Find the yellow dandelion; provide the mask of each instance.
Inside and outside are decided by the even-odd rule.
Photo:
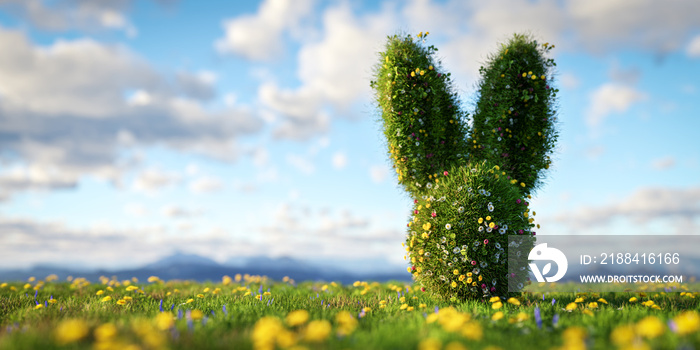
[[[315,320],[310,322],[306,328],[304,335],[304,339],[310,342],[320,342],[326,340],[330,334],[332,328],[330,322],[326,320]]]
[[[157,328],[161,330],[167,330],[173,327],[174,325],[174,319],[173,315],[168,312],[162,312],[157,315],[155,319],[155,323]]]
[[[577,308],[577,305],[574,301],[573,303],[569,303],[566,307],[565,309],[568,311],[571,311]]]
[[[357,319],[351,314],[347,311],[342,311],[336,315],[335,320],[337,327],[337,332],[339,336],[346,336],[352,333],[357,327],[358,323]]]
[[[636,328],[637,333],[646,338],[655,338],[661,335],[665,332],[666,328],[665,324],[655,316],[648,316],[643,319],[637,323]]]
[[[497,301],[492,304],[492,309],[500,309],[503,305],[501,301]]]
[[[676,332],[681,335],[693,334],[700,331],[700,314],[696,311],[686,311],[673,318],[673,320],[676,326]]]
[[[428,338],[421,340],[419,344],[418,345],[418,350],[440,350],[442,346],[441,342],[439,339],[431,338]]]
[[[188,304],[194,302],[194,299],[192,298],[189,299],[185,302]]]
[[[516,306],[520,306],[521,304],[519,300],[515,298],[512,297],[507,300],[508,304],[509,303]]]
[[[122,299],[118,300],[116,303],[119,305],[124,305],[128,302],[126,300]]]
[[[115,337],[118,331],[115,325],[110,323],[106,323],[97,327],[94,332],[95,339],[100,342],[104,342],[109,340]]]
[[[497,321],[503,318],[504,317],[504,313],[501,311],[497,311],[499,312],[494,313],[491,318],[493,321]]]
[[[630,345],[634,342],[635,338],[635,331],[633,325],[623,325],[615,328],[611,333],[610,337],[611,341],[619,347],[624,347]]]
[[[190,317],[194,320],[200,320],[202,319],[204,315],[202,311],[195,309],[193,310],[191,310]]]
[[[574,302],[576,303],[580,303],[584,302],[584,298],[580,297],[576,298]]]
[[[82,320],[76,319],[69,319],[61,322],[55,329],[54,333],[54,337],[59,344],[63,345],[74,342],[78,341],[87,336],[88,332],[88,327],[86,323]]]
[[[100,300],[103,302],[108,302],[112,300],[112,297],[110,296],[106,296]]]
[[[630,303],[635,303],[639,300],[635,297],[631,297],[629,300]]]
[[[302,325],[307,322],[309,318],[309,314],[307,310],[301,309],[292,311],[286,316],[285,321],[290,327],[294,327]]]

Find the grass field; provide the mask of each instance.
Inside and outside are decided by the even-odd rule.
[[[257,276],[237,276],[210,283],[179,281],[162,281],[153,276],[147,281],[117,281],[104,278],[98,283],[90,283],[80,278],[60,282],[50,276],[43,280],[0,284],[0,349],[219,349],[253,348],[258,349],[533,349],[643,349],[647,348],[686,349],[700,348],[700,321],[698,293],[683,292],[593,293],[525,292],[515,298],[503,300],[470,301],[453,304],[430,296],[418,287],[399,283],[356,282],[352,285],[271,280]]]

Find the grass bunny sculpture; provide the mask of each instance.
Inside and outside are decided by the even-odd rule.
[[[419,33],[416,39],[409,35],[396,35],[389,37],[375,70],[375,78],[371,83],[379,107],[390,159],[397,175],[398,182],[413,199],[414,204],[408,225],[405,246],[410,265],[408,269],[425,290],[454,301],[508,295],[509,285],[519,290],[527,283],[528,269],[522,259],[514,259],[518,251],[525,256],[534,245],[535,226],[529,206],[532,192],[541,186],[541,179],[551,162],[550,157],[557,138],[555,110],[556,89],[551,86],[554,61],[544,56],[554,47],[547,43],[540,45],[528,35],[516,34],[501,47],[480,69],[481,79],[478,84],[478,99],[470,122],[469,114],[462,110],[450,73],[445,73],[435,57],[436,47],[425,45],[427,33]],[[508,247],[510,235],[520,235],[519,247]]]

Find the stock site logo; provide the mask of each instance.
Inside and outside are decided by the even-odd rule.
[[[561,279],[566,273],[568,266],[568,262],[565,255],[559,250],[555,248],[549,248],[546,242],[535,246],[529,253],[528,258],[531,261],[539,261],[543,260],[552,261],[557,264],[557,271],[555,275],[548,277],[542,277],[550,272],[552,263],[551,262],[546,264],[541,272],[535,263],[531,262],[529,265],[538,282],[555,282]]]

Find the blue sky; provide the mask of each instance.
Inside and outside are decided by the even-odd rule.
[[[560,139],[552,170],[532,204],[544,234],[697,234],[700,230],[700,146],[696,133],[699,129],[700,65],[700,4],[694,1],[667,2],[619,0],[569,1],[399,1],[367,2],[266,0],[260,2],[198,1],[38,1],[0,0],[0,161],[0,268],[23,267],[42,262],[112,268],[141,265],[177,251],[206,255],[220,261],[235,257],[260,255],[342,260],[387,261],[384,265],[403,270],[401,245],[410,204],[390,169],[369,86],[373,67],[387,34],[430,31],[429,42],[437,46],[445,69],[453,74],[467,111],[473,97],[480,62],[513,32],[530,32],[539,40],[557,45],[552,54],[558,65]]]

